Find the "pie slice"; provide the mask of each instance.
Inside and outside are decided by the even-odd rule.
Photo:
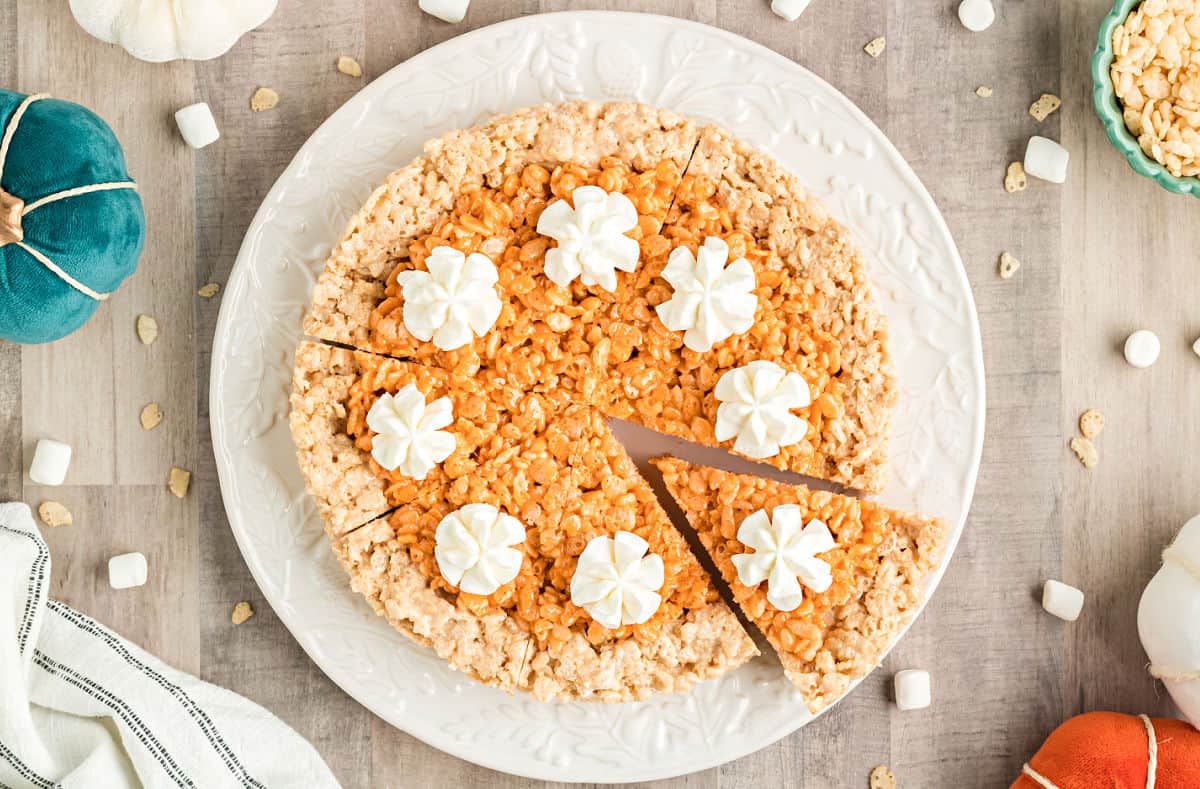
[[[888,509],[871,502],[748,475],[739,475],[670,458],[654,460],[669,491],[699,535],[700,540],[731,589],[733,598],[777,651],[788,679],[799,689],[814,714],[832,703],[877,665],[890,645],[924,601],[926,578],[938,565],[948,533],[944,524],[933,518]],[[752,551],[737,538],[744,522],[761,509],[770,518],[781,505],[797,505],[802,525],[819,520],[833,537],[834,546],[815,555],[828,568],[828,589],[819,593],[804,585],[802,599],[790,610],[781,610],[767,600],[775,592],[773,577],[750,586],[743,584],[735,558]]]
[[[529,690],[537,699],[620,701],[643,699],[653,693],[680,691],[729,671],[759,653],[661,507],[654,494],[596,410],[584,405],[567,407],[542,430],[526,438],[499,461],[505,473],[490,484],[423,486],[420,494],[388,515],[334,541],[334,551],[351,577],[353,585],[393,626],[434,650],[453,667],[502,690]],[[647,622],[605,628],[572,600],[571,586],[581,554],[593,538],[610,536],[628,531],[646,540],[649,552],[661,558],[666,572],[659,605]],[[435,534],[442,518],[468,504],[486,504],[518,519],[527,531],[518,575],[488,595],[466,593],[445,579],[435,554]]]
[[[547,395],[521,392],[480,376],[456,377],[442,369],[305,341],[297,349],[289,420],[301,471],[323,517],[330,537],[337,537],[380,516],[395,507],[455,486],[471,491],[486,489],[506,473],[504,464],[526,434],[544,429],[548,416],[558,408]],[[372,456],[374,434],[367,424],[367,414],[383,394],[395,395],[408,385],[415,385],[428,404],[442,397],[449,397],[454,422],[444,430],[454,436],[454,451],[443,461],[435,464],[421,480],[382,467]]]

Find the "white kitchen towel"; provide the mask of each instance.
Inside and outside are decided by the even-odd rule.
[[[0,504],[0,787],[84,789],[134,787],[259,787],[263,789],[320,789],[339,785],[313,747],[272,714],[238,695],[174,670],[89,617],[45,595],[50,575],[50,555],[25,504]]]

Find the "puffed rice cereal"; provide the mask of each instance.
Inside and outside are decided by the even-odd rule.
[[[1007,192],[1012,193],[1024,190],[1027,186],[1027,177],[1022,162],[1018,161],[1014,161],[1009,164],[1006,170],[1004,181],[1004,187]]]
[[[1125,124],[1146,154],[1164,166],[1174,176],[1200,176],[1200,54],[1200,0],[1144,0],[1113,33],[1114,60],[1110,68],[1110,75],[1116,94],[1122,103]]]

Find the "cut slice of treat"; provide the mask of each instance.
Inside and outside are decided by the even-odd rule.
[[[800,690],[814,714],[830,704],[873,669],[924,600],[927,577],[940,561],[948,531],[937,519],[891,510],[870,502],[795,485],[698,466],[672,457],[655,460],[666,485],[732,590],[733,597],[777,651],[789,680]],[[775,539],[788,547],[784,565],[772,564],[768,547]],[[768,540],[757,539],[768,520],[774,530]],[[749,585],[742,582],[761,576],[765,579]],[[739,536],[756,545],[753,549],[739,541]],[[761,553],[759,560],[736,558]]]
[[[397,506],[441,490],[448,484],[485,487],[504,471],[495,463],[520,444],[521,437],[545,427],[547,416],[559,407],[550,403],[547,395],[521,392],[476,376],[459,377],[440,369],[306,341],[297,348],[289,419],[300,469],[324,519],[330,536],[337,536],[362,525]],[[384,394],[396,395],[409,386],[415,386],[427,405],[448,397],[452,422],[440,429],[453,437],[453,449],[445,459],[431,463],[423,480],[399,467],[388,471],[373,456],[375,433],[368,424],[368,414]]]
[[[572,406],[496,461],[506,472],[485,486],[459,480],[424,492],[385,517],[334,541],[334,551],[351,576],[353,587],[398,629],[434,649],[456,669],[507,691],[523,689],[544,700],[626,701],[646,698],[653,693],[681,691],[739,666],[758,652],[659,504],[649,486],[608,429],[601,414],[588,406]],[[645,540],[647,553],[662,561],[663,575],[657,606],[644,622],[606,627],[573,600],[572,587],[581,555],[595,538],[612,538],[623,531]],[[518,520],[525,532],[519,571],[489,594],[469,594],[445,578],[438,552],[438,526],[446,516],[472,504],[486,504]]]
[[[897,395],[887,347],[886,319],[874,302],[859,251],[846,230],[778,163],[715,126],[705,127],[662,233],[672,247],[683,245],[694,251],[713,235],[727,242],[730,261],[743,257],[754,270],[758,303],[752,327],[701,352],[683,348],[681,332],[670,333],[681,364],[639,381],[626,381],[629,397],[609,414],[635,420],[653,429],[703,443],[734,449],[733,440],[716,441],[719,399],[714,395],[718,380],[732,370],[765,360],[802,376],[809,390],[806,404],[793,412],[808,423],[804,439],[781,447],[777,454],[755,458],[781,468],[870,492],[881,490],[885,481],[886,446]],[[647,308],[652,310],[672,296],[672,289],[661,276],[660,259],[649,259],[639,272]],[[649,334],[656,346],[664,342],[662,331]],[[669,351],[656,351],[655,355],[666,360]]]
[[[626,102],[573,102],[532,107],[496,117],[477,128],[454,131],[426,144],[426,155],[390,175],[352,220],[318,281],[304,330],[314,337],[398,356],[434,360],[446,368],[482,363],[497,368],[516,366],[545,353],[561,329],[546,330],[546,319],[570,317],[559,309],[585,295],[608,299],[605,289],[585,286],[578,279],[568,287],[557,286],[542,272],[549,239],[535,232],[542,210],[557,198],[570,201],[576,188],[590,185],[627,196],[637,211],[637,226],[627,234],[645,244],[657,234],[698,137],[694,123],[670,111]],[[503,344],[492,333],[456,350],[441,350],[412,336],[403,321],[398,272],[423,269],[429,253],[439,245],[488,255],[498,270],[503,307],[496,325],[508,331]],[[520,354],[523,341],[534,347]]]

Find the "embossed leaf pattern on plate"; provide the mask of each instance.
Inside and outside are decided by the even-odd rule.
[[[697,24],[661,17],[603,12],[571,12],[520,19],[469,33],[414,57],[361,91],[314,134],[271,190],[250,227],[226,290],[214,343],[210,401],[214,449],[231,528],[263,593],[306,651],[336,683],[387,721],[448,752],[494,768],[548,780],[600,782],[646,780],[687,773],[740,757],[794,730],[812,719],[772,656],[762,656],[732,674],[684,693],[633,704],[544,704],[477,685],[392,629],[352,591],[331,552],[299,473],[287,427],[290,368],[303,310],[325,258],[351,215],[385,175],[420,153],[424,140],[518,106],[574,98],[637,98],[720,123],[754,143],[796,173],[858,239],[878,299],[889,317],[902,394],[892,451],[893,481],[882,500],[940,515],[962,531],[982,444],[983,378],[979,333],[970,292],[951,238],[927,193],[887,139],[841,94],[789,60],[741,38]]]

